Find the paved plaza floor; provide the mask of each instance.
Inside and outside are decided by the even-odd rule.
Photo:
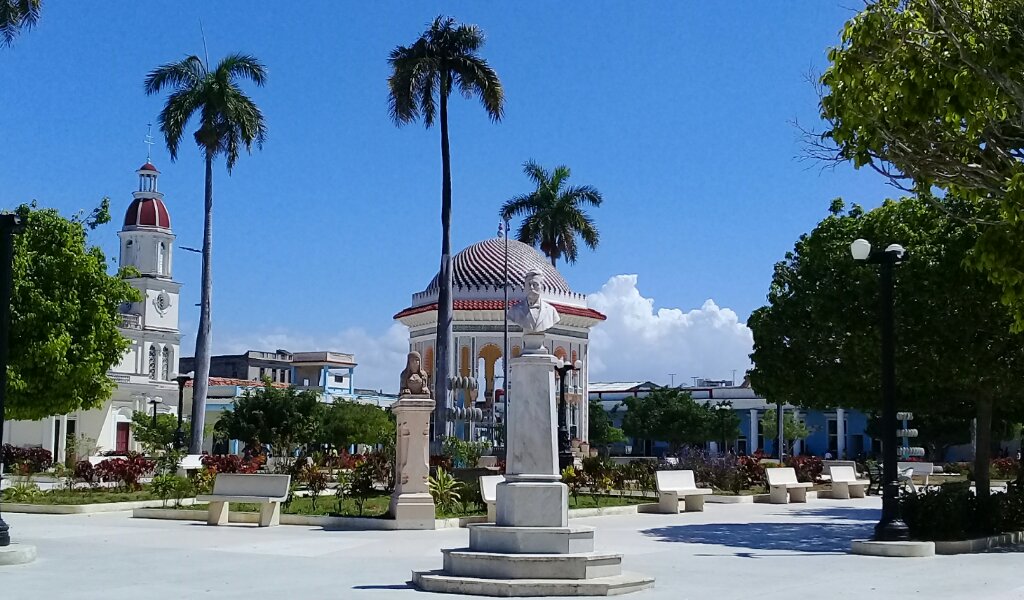
[[[126,513],[62,516],[5,514],[15,540],[37,545],[40,558],[32,564],[0,567],[0,600],[70,599],[77,600],[174,600],[198,598],[225,600],[363,599],[378,600],[431,597],[406,586],[411,570],[440,568],[440,548],[468,545],[466,529],[389,532],[326,531],[318,528],[289,526],[261,529],[246,525],[211,527],[199,523],[133,519]],[[624,569],[656,576],[656,588],[627,596],[639,600],[831,598],[1024,599],[1024,551],[1019,549],[912,560],[848,555],[850,540],[867,536],[879,515],[879,498],[847,501],[817,500],[804,505],[708,505],[703,513],[672,515],[639,514],[573,520],[597,528],[597,550],[625,553]]]

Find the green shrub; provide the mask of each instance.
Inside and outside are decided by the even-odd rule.
[[[900,498],[901,513],[910,530],[912,538],[922,540],[962,540],[1024,529],[1024,494],[1019,491],[992,494],[986,499],[980,499],[970,489],[968,482],[946,484],[937,488],[929,489],[921,494],[906,494]]]
[[[363,462],[354,469],[351,474],[351,481],[348,492],[356,505],[359,516],[363,516],[364,505],[367,500],[378,493],[374,483],[374,467],[368,462]]]
[[[441,512],[450,514],[456,511],[457,505],[461,500],[460,491],[463,485],[456,478],[442,468],[438,468],[435,475],[428,478],[428,488],[436,506]]]

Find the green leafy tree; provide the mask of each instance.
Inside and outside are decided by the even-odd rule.
[[[225,411],[215,425],[215,430],[230,439],[235,439],[257,446],[270,443],[276,455],[288,455],[298,446],[317,441],[322,435],[319,429],[325,405],[319,401],[319,395],[311,390],[298,391],[294,387],[284,388],[275,387],[265,380],[263,388],[247,389],[242,397],[235,400],[233,408]]]
[[[267,132],[262,112],[239,86],[239,80],[248,80],[257,86],[263,86],[267,77],[266,69],[254,56],[233,54],[226,57],[211,71],[208,63],[193,55],[177,62],[164,64],[149,73],[145,80],[145,92],[150,96],[168,88],[170,92],[158,119],[171,159],[176,160],[181,140],[194,116],[199,121],[193,137],[205,157],[204,227],[202,253],[200,312],[195,351],[195,371],[189,453],[197,454],[202,450],[205,419],[212,339],[211,326],[213,179],[213,161],[218,156],[223,156],[230,175],[243,145],[250,153],[253,145],[261,149]]]
[[[559,257],[571,264],[576,262],[578,255],[577,236],[591,249],[595,249],[599,242],[599,231],[583,206],[600,207],[603,198],[597,189],[589,185],[575,186],[566,185],[572,171],[562,164],[549,172],[531,160],[524,164],[523,171],[536,186],[533,192],[517,196],[505,202],[500,211],[501,217],[506,220],[519,216],[524,217],[517,234],[519,241],[538,247],[548,256],[554,268]]]
[[[389,412],[376,406],[344,400],[340,400],[326,407],[323,417],[322,430],[323,440],[339,448],[345,448],[353,444],[377,445],[395,437],[395,424],[393,418]]]
[[[795,441],[807,438],[812,432],[805,422],[797,420],[791,412],[786,412],[783,416],[783,437],[787,447],[792,453]],[[765,439],[770,439],[777,440],[778,436],[778,414],[776,408],[770,408],[765,411],[760,421],[760,426]]]
[[[588,438],[590,445],[598,447],[604,447],[606,455],[608,446],[616,443],[625,442],[627,438],[622,429],[614,427],[611,417],[603,408],[602,404],[595,400],[590,400],[588,416]]]
[[[468,98],[476,96],[493,122],[501,121],[504,108],[504,92],[497,73],[478,53],[485,41],[484,34],[477,26],[457,23],[450,17],[438,16],[411,46],[397,46],[389,55],[391,74],[388,80],[390,117],[399,126],[422,119],[427,129],[439,121],[441,140],[442,176],[441,221],[441,253],[435,359],[436,439],[444,435],[445,414],[453,313],[452,285],[451,226],[452,190],[448,119],[448,102],[453,89]]]
[[[822,77],[821,115],[829,125],[813,144],[819,156],[877,170],[900,188],[928,198],[937,190],[936,204],[981,226],[974,252],[965,258],[997,284],[1003,301],[1013,309],[1016,330],[1024,328],[1024,162],[1024,43],[1024,3],[1019,0],[877,0],[869,3],[843,28],[841,44],[829,51],[830,66]],[[958,211],[963,200],[972,206],[968,212]]]
[[[0,46],[11,46],[16,38],[22,31],[26,31],[32,28],[37,24],[41,11],[42,0],[0,0]]]
[[[1020,392],[1024,379],[1024,347],[1019,336],[1010,332],[1011,318],[999,302],[997,289],[984,275],[964,265],[980,234],[976,224],[951,216],[924,199],[910,198],[897,202],[891,200],[867,214],[856,206],[846,213],[842,201],[833,201],[830,213],[811,233],[800,237],[793,251],[776,265],[768,296],[768,305],[753,312],[748,322],[754,336],[752,386],[771,401],[821,409],[843,406],[877,413],[881,403],[880,379],[879,276],[876,266],[853,261],[848,244],[861,237],[882,248],[897,241],[908,249],[910,259],[895,269],[897,407],[917,414],[961,420],[965,431],[972,416],[978,419],[977,481],[979,490],[987,490],[992,415],[1005,420],[1021,412]],[[959,214],[976,214],[970,203],[962,202],[956,207]]]
[[[68,220],[52,209],[38,209],[35,204],[19,206],[15,211],[25,225],[24,231],[15,235],[8,382],[5,416],[9,419],[35,420],[49,416],[98,407],[110,397],[115,385],[106,373],[119,363],[130,343],[118,331],[121,304],[141,300],[138,292],[121,277],[108,274],[105,256],[99,247],[88,245],[88,232],[109,221],[109,201],[105,198],[99,207],[87,216],[78,215]]]
[[[158,412],[155,427],[153,421],[152,414],[142,411],[137,411],[132,414],[131,430],[134,439],[143,445],[147,452],[151,454],[159,450],[166,450],[173,447],[177,426],[177,416]],[[188,424],[183,423],[183,428]]]
[[[623,402],[627,406],[627,411],[623,418],[623,431],[628,436],[645,440],[668,442],[674,451],[684,444],[703,443],[712,436],[713,418],[713,410],[708,403],[699,404],[693,400],[688,392],[673,388],[658,388],[645,397],[626,398]]]

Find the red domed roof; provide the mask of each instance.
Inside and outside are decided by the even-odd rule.
[[[126,212],[124,223],[124,227],[154,227],[170,229],[171,225],[168,211],[161,199],[155,198],[137,198],[130,205]]]
[[[158,169],[152,164],[149,161],[139,168],[140,171],[150,171],[159,173]]]

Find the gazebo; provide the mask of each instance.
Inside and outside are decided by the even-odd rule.
[[[502,238],[492,238],[470,245],[453,257],[453,341],[452,374],[477,378],[478,390],[455,395],[451,402],[454,408],[472,406],[483,409],[485,427],[493,413],[499,423],[503,420],[503,395],[514,405],[515,389],[507,389],[503,378],[505,321],[504,314],[505,257],[506,241]],[[587,377],[590,328],[606,318],[603,314],[586,306],[586,296],[573,291],[558,270],[532,246],[509,239],[507,243],[508,265],[509,305],[514,305],[523,298],[525,274],[534,269],[542,270],[545,282],[542,297],[553,304],[560,314],[560,322],[547,333],[546,345],[552,353],[568,363],[580,360],[583,368],[569,374],[566,391],[567,421],[571,437],[586,442],[588,428]],[[411,305],[393,317],[409,328],[409,350],[419,352],[429,376],[434,376],[438,291],[438,276],[425,289],[413,295]],[[518,356],[522,345],[522,331],[516,324],[508,323],[509,352],[512,357]],[[469,429],[456,427],[454,431],[462,436]]]

